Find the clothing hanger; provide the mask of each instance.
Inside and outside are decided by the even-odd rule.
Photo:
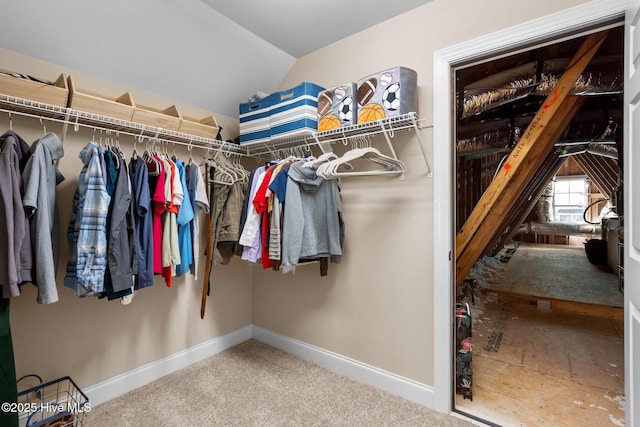
[[[236,179],[237,179],[235,175],[230,172],[226,166],[222,165],[220,161],[217,160],[220,152],[216,150],[214,154],[208,161],[209,165],[214,167],[214,179],[212,182],[225,185],[230,185],[234,183]]]
[[[251,172],[249,171],[240,163],[241,157],[237,152],[234,156],[235,164],[238,170],[241,172],[242,176],[242,181],[246,183],[247,182],[248,182],[251,175]]]
[[[236,177],[237,177],[236,182],[248,182],[250,172],[245,169],[240,163],[240,157],[232,152],[232,147],[228,144],[228,149],[225,153],[225,157],[228,159],[227,164],[231,170],[235,173]]]
[[[124,161],[124,155],[120,148],[119,139],[119,132],[115,131],[115,135],[111,140],[110,151],[115,154],[118,164],[117,162],[118,169],[119,167],[119,161],[122,160]]]
[[[45,125],[44,124],[42,117],[39,118],[40,123],[43,127],[43,135],[46,135],[47,134],[47,130]]]
[[[302,168],[310,168],[317,164],[321,164],[327,162],[331,160],[338,159],[338,156],[333,152],[327,152],[322,154],[317,158],[312,158],[301,165]]]
[[[138,137],[134,137],[133,145],[132,158],[134,160],[138,158],[137,147]]]
[[[316,171],[316,174],[326,179],[336,178],[342,176],[377,175],[392,174],[403,174],[406,170],[404,163],[397,159],[383,154],[375,148],[370,146],[370,139],[358,137],[354,139],[354,148],[348,151],[338,158],[329,161],[320,165]],[[363,159],[379,165],[384,168],[371,170],[342,172],[337,169],[357,159]]]
[[[13,130],[12,115],[10,110],[8,113],[9,119],[9,128],[12,132]]]
[[[187,147],[187,148],[189,155],[188,161],[188,165],[192,165],[193,164],[192,151],[193,148],[192,139],[190,139],[189,143]]]
[[[146,148],[143,154],[143,159],[146,163],[148,168],[148,174],[151,176],[158,176],[161,170],[161,166],[153,151],[152,145],[152,141],[148,138]],[[151,169],[148,165],[152,165]]]

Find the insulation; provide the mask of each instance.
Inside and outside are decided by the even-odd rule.
[[[464,91],[463,109],[461,118],[466,118],[511,101],[529,95],[535,89],[537,62],[530,62],[530,63],[501,72],[471,84],[465,86]]]
[[[479,289],[486,289],[490,288],[492,284],[496,282],[502,278],[501,273],[505,268],[502,262],[494,257],[484,256],[477,261],[471,269],[466,278],[475,280]]]
[[[547,96],[556,84],[560,76],[569,64],[570,59],[562,58],[540,62],[531,62],[494,75],[465,86],[462,112],[460,118],[466,118],[515,100],[530,95]],[[624,77],[622,62],[619,56],[607,56],[595,58],[578,79],[572,92],[576,95],[600,95],[621,93],[623,89]]]
[[[496,131],[482,134],[474,137],[458,139],[456,148],[459,154],[463,154],[469,152],[506,147],[513,143],[515,143],[519,140],[522,129],[520,128],[516,128],[513,134],[513,139],[510,134],[511,133]]]

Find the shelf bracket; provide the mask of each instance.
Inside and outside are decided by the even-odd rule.
[[[415,115],[412,119],[415,132],[418,144],[420,148],[427,167],[427,176],[429,177],[433,177],[433,173],[430,167],[426,153],[421,140],[420,133],[420,129],[418,126],[417,121]]]
[[[65,112],[65,116],[63,124],[61,139],[61,141],[63,144],[67,133],[69,122],[71,115],[71,108],[66,108]]]
[[[393,133],[390,134],[388,129],[386,129],[383,122],[380,123],[380,124],[382,132],[386,140],[393,158],[396,160],[399,160],[391,142],[391,138],[393,135]]]

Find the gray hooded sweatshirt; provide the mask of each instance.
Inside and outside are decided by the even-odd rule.
[[[31,271],[32,267],[31,241],[27,217],[24,210],[22,196],[23,188],[22,172],[31,154],[28,144],[13,131],[7,131],[0,138],[0,174],[2,178],[2,185],[0,185],[0,209],[4,220],[0,230],[0,284],[3,298],[15,297],[20,295],[19,285],[32,281]]]
[[[33,280],[38,288],[37,302],[41,304],[47,304],[59,301],[56,284],[56,277],[59,249],[59,236],[58,213],[56,201],[56,185],[61,183],[64,179],[54,162],[64,156],[63,144],[58,136],[52,133],[48,133],[40,139],[34,142],[31,147],[32,154],[23,173],[25,188],[23,202],[24,207],[30,219],[32,245],[35,275]]]
[[[316,174],[317,165],[310,168],[303,168],[304,160],[291,165],[288,172],[282,232],[282,273],[294,272],[296,266],[300,261],[326,257],[331,257],[332,261],[336,262],[342,254],[341,235],[343,235],[340,218],[341,212],[341,206],[337,180],[326,180]]]

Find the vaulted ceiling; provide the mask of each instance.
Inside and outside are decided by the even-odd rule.
[[[392,2],[385,0],[325,0],[321,2],[293,0],[266,1],[254,0],[230,1],[208,0],[112,0],[105,2],[78,0],[53,1],[22,0],[4,2],[2,8],[4,19],[0,29],[0,47],[127,86],[230,117],[237,117],[239,104],[257,91],[274,92],[298,57],[426,3],[431,0],[407,0]]]

